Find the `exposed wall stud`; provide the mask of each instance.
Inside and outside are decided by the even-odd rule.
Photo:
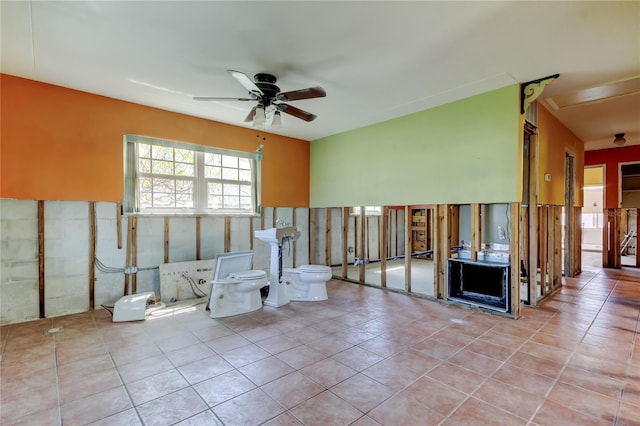
[[[358,265],[359,277],[359,282],[364,283],[366,275],[365,262],[365,233],[366,217],[365,206],[360,206],[359,225],[359,232],[358,239],[359,243],[357,249],[358,257],[361,263]]]
[[[332,263],[331,260],[332,256],[331,249],[332,243],[331,234],[331,230],[332,208],[326,208],[325,211],[325,265],[330,267]]]
[[[379,244],[380,250],[381,268],[381,287],[386,288],[387,284],[387,276],[386,271],[387,265],[388,249],[387,251],[388,244],[388,240],[389,228],[388,224],[389,220],[389,212],[388,207],[384,206],[382,208],[379,224]]]
[[[520,232],[519,228],[520,224],[519,218],[520,212],[520,203],[510,203],[510,227],[509,232],[511,236],[510,247],[511,271],[510,281],[511,283],[510,290],[511,294],[510,309],[511,313],[514,318],[518,318],[520,315],[520,259],[520,247],[519,238]]]
[[[342,207],[341,211],[342,215],[342,260],[341,277],[345,279],[348,278],[348,240],[349,218],[349,207]]]
[[[122,203],[117,201],[116,206],[116,221],[117,243],[117,247],[118,249],[122,249],[122,213],[123,215],[122,207]]]
[[[137,267],[137,221],[138,217],[136,216],[131,217],[132,221],[131,236],[131,266]],[[137,294],[137,272],[133,272],[131,275],[131,294]]]
[[[405,278],[405,291],[411,292],[411,268],[413,240],[412,237],[412,211],[411,206],[407,205],[404,208],[404,220],[405,226],[404,231],[405,239],[404,256]]]
[[[39,314],[40,318],[45,318],[45,228],[44,224],[45,220],[44,214],[45,214],[44,200],[38,200],[37,205],[37,216],[38,238],[38,263],[39,267],[38,282],[39,308]]]
[[[196,250],[196,260],[201,260],[201,216],[196,216],[195,219],[195,236],[196,242],[195,240]]]
[[[482,250],[482,246],[481,241],[482,241],[481,226],[481,205],[476,203],[470,205],[471,227],[471,261],[477,261],[478,259],[477,255],[478,251]]]
[[[96,243],[96,225],[95,206],[95,202],[89,202],[89,309],[93,311],[95,303],[95,265]]]
[[[318,233],[316,219],[317,221],[317,213],[316,209],[310,209],[309,214],[309,263],[312,264],[316,263],[317,259],[316,239],[317,231]]]
[[[169,239],[170,231],[170,220],[168,216],[165,216],[164,219],[164,263],[169,263],[170,253]]]
[[[231,217],[225,215],[224,220],[224,252],[227,253],[231,251]]]

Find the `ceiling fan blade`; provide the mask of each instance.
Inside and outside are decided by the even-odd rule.
[[[256,110],[256,106],[254,106],[250,111],[246,117],[244,121],[245,122],[252,122],[254,118]]]
[[[278,110],[308,122],[313,121],[317,116],[313,114],[290,105],[281,103],[276,105]]]
[[[326,91],[321,87],[313,87],[309,88],[292,91],[280,93],[276,95],[276,100],[287,101],[292,101],[306,99],[317,98],[326,96]]]
[[[262,91],[247,75],[239,71],[231,70],[226,71],[239,82],[246,89],[252,94],[259,96],[263,95]]]
[[[192,98],[195,100],[200,101],[254,101],[257,99],[253,98],[242,98],[220,97],[209,97],[197,96]]]

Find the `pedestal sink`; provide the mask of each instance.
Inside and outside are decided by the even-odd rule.
[[[300,233],[295,227],[287,227],[283,228],[272,228],[264,230],[255,231],[255,237],[260,240],[269,243],[271,247],[269,275],[269,293],[267,299],[263,302],[266,306],[279,307],[289,303],[289,298],[285,286],[281,281],[282,273],[282,246],[285,241],[293,242],[299,238]]]

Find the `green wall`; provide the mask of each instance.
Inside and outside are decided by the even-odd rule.
[[[317,140],[311,142],[310,190],[310,207],[331,207],[369,205],[408,205],[430,203],[445,204],[512,202],[520,199],[519,178],[521,170],[519,111],[519,85],[507,87],[406,116]]]

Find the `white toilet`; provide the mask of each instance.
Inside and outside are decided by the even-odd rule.
[[[332,271],[329,266],[319,265],[303,265],[296,268],[283,268],[283,282],[285,283],[288,296],[291,301],[322,301],[328,299],[326,287],[326,282],[332,278]]]
[[[261,270],[251,270],[253,252],[239,252],[225,253],[217,256],[215,271],[208,303],[211,318],[219,318],[252,312],[262,308],[262,300],[260,290],[268,284],[268,277],[266,272]]]

